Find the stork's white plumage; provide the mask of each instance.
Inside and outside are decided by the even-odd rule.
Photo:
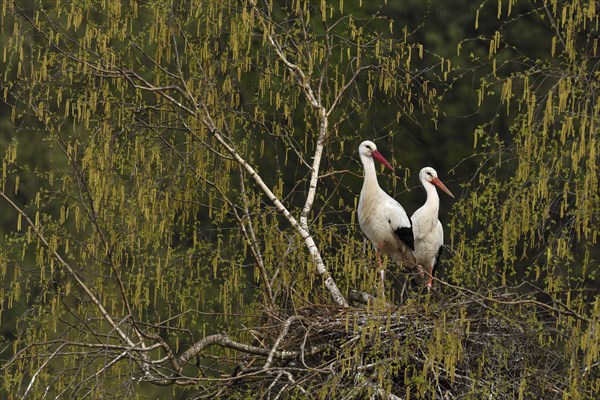
[[[378,262],[383,280],[383,270],[380,257],[380,252],[387,254],[401,267],[414,266],[415,262],[413,231],[410,219],[402,206],[380,188],[377,179],[374,158],[393,171],[394,169],[377,150],[376,145],[370,141],[363,141],[359,147],[359,153],[364,169],[364,180],[360,196],[357,213],[360,226],[366,237],[375,245]]]
[[[454,196],[448,189],[439,179],[436,171],[430,167],[425,167],[420,171],[419,178],[427,194],[427,199],[423,206],[416,210],[411,217],[413,228],[415,244],[415,253],[418,264],[427,271],[427,284],[428,288],[432,288],[432,278],[443,248],[443,228],[441,223],[438,218],[439,206],[440,200],[435,186],[437,186],[453,198]]]

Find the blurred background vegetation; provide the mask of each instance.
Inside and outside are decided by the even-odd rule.
[[[494,308],[493,314],[528,321],[541,346],[559,355],[565,386],[542,392],[543,398],[593,398],[600,389],[598,323],[600,313],[598,152],[600,123],[599,20],[595,1],[264,1],[78,1],[35,1],[3,1],[0,31],[0,124],[1,190],[31,217],[51,243],[46,249],[14,209],[0,198],[0,358],[6,362],[0,392],[2,398],[43,397],[46,387],[53,396],[168,398],[173,393],[184,398],[197,390],[155,386],[131,380],[130,367],[117,363],[102,383],[87,380],[105,366],[100,355],[69,354],[43,364],[56,347],[31,345],[56,340],[119,342],[91,302],[50,252],[56,250],[72,265],[116,319],[126,321],[129,313],[180,352],[204,336],[225,331],[242,342],[255,339],[253,328],[269,321],[264,309],[292,310],[310,305],[332,303],[299,236],[193,112],[201,102],[223,134],[295,216],[304,205],[320,120],[298,84],[267,40],[267,25],[289,59],[302,68],[328,108],[359,67],[364,67],[331,111],[316,201],[308,222],[327,266],[344,294],[355,288],[374,294],[374,255],[357,227],[355,210],[363,178],[357,152],[359,142],[370,138],[397,168],[395,177],[381,171],[378,182],[411,213],[425,201],[417,175],[423,166],[433,166],[458,199],[442,198],[440,220],[444,223],[447,246],[438,278],[484,297],[504,291],[553,307],[557,313],[530,313],[530,309]],[[231,372],[237,363],[232,351],[223,348],[196,362],[208,377]],[[275,304],[270,303],[251,242],[255,241],[273,288]],[[461,347],[461,342],[432,339],[431,352]],[[418,293],[416,303],[443,301],[446,287],[439,284],[437,299]],[[416,398],[437,398],[414,379],[405,385],[422,388]],[[254,228],[258,239],[250,240],[240,227]],[[26,387],[41,366],[33,392]],[[392,285],[402,274],[390,271]],[[555,327],[552,332],[542,329],[548,321]],[[474,392],[464,398],[481,398],[482,392]]]

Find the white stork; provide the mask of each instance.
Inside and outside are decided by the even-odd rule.
[[[393,172],[395,170],[378,151],[376,145],[370,141],[363,141],[359,147],[359,153],[364,169],[364,179],[357,210],[360,227],[367,238],[372,242],[376,249],[377,260],[380,270],[380,276],[383,284],[384,274],[380,255],[381,251],[389,256],[402,268],[413,267],[415,263],[413,229],[410,219],[402,206],[395,200],[382,190],[378,184],[374,159],[382,163]]]
[[[435,269],[438,264],[441,254],[443,246],[443,228],[441,223],[438,218],[439,204],[439,197],[436,188],[436,186],[454,198],[454,196],[450,191],[439,179],[436,171],[430,167],[425,167],[420,171],[419,178],[427,194],[427,199],[423,206],[416,210],[411,217],[413,228],[415,244],[415,253],[418,264],[426,269],[428,278],[426,283],[429,290],[432,286],[432,280]]]

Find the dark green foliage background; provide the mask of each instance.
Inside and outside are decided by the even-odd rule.
[[[423,166],[433,166],[458,199],[442,198],[441,214],[448,244],[439,278],[485,298],[498,293],[516,293],[524,303],[492,306],[493,314],[529,326],[541,348],[558,355],[565,381],[558,394],[545,387],[547,398],[593,398],[600,390],[598,324],[600,313],[598,155],[600,151],[600,94],[598,6],[594,1],[445,1],[276,1],[257,4],[268,24],[253,14],[253,1],[72,1],[9,1],[2,3],[0,77],[0,189],[28,214],[56,250],[94,290],[111,315],[126,318],[128,303],[134,317],[180,352],[207,335],[224,331],[241,342],[251,341],[270,306],[259,268],[241,224],[252,224],[278,309],[287,310],[332,303],[299,236],[199,118],[200,103],[226,138],[297,218],[304,205],[320,118],[266,36],[268,32],[277,37],[288,60],[302,68],[330,114],[316,200],[308,220],[326,265],[344,294],[355,288],[374,293],[373,252],[364,242],[354,215],[363,176],[356,151],[361,140],[371,139],[397,168],[397,177],[381,172],[379,183],[412,213],[424,200],[417,173]],[[72,353],[43,364],[55,347],[32,346],[54,340],[119,342],[110,328],[72,278],[9,204],[0,198],[0,320],[1,398],[20,398],[39,369],[30,398],[42,398],[47,387],[52,395],[78,396],[84,393],[93,398],[144,398],[213,390],[210,380],[188,389],[159,387],[131,380],[135,373],[126,362],[116,363],[100,382],[87,380],[106,365],[100,354]],[[465,360],[460,336],[436,326],[428,355],[451,368]],[[442,309],[447,286],[441,285],[436,300],[424,295],[416,299],[428,321],[447,321],[459,332],[467,329],[462,311]],[[233,350],[216,349],[196,364],[204,378],[230,373],[238,361]],[[402,363],[406,386],[419,398],[433,398],[427,374]],[[498,340],[499,369],[509,368],[506,344]],[[528,301],[546,304],[543,315],[528,310]],[[352,348],[346,356],[355,359],[364,348]],[[531,381],[538,383],[539,371],[532,366]],[[398,271],[389,271],[393,282],[400,280]],[[531,398],[533,393],[519,392],[514,397]],[[489,393],[477,392],[463,398],[478,398]],[[340,92],[362,66],[351,86]],[[475,377],[484,380],[485,367]],[[124,283],[126,303],[118,281]],[[317,393],[329,393],[326,384]]]

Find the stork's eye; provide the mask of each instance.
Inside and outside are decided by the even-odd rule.
[[[367,149],[372,150],[370,146],[371,145],[366,145],[366,147]]]
[[[432,173],[428,171],[427,174],[427,175],[432,176]]]

